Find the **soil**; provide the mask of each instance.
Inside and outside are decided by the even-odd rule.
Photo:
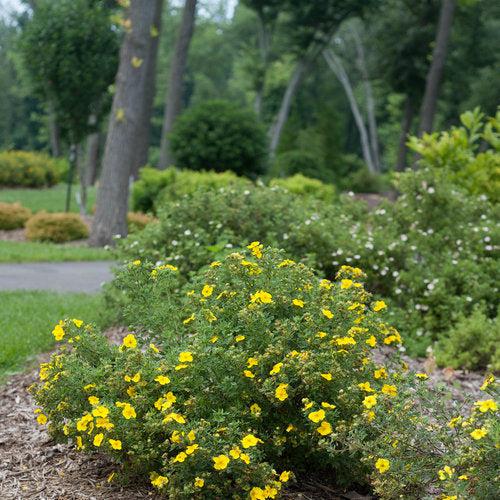
[[[147,498],[154,499],[160,498],[146,485],[124,487],[106,480],[115,468],[104,456],[98,454],[90,455],[79,453],[69,446],[55,443],[48,435],[45,427],[38,425],[33,414],[34,402],[26,390],[38,377],[37,363],[49,360],[50,352],[38,357],[27,371],[10,377],[4,385],[0,385],[0,500],[35,499],[56,499],[61,500],[84,499],[106,499],[127,500]],[[434,386],[446,386],[459,401],[466,394],[477,397],[483,378],[482,374],[436,368],[433,360],[415,360],[406,358],[412,370],[430,373],[429,382]],[[340,500],[368,500],[372,498],[353,491],[341,492],[322,478],[317,479],[309,478],[293,486],[284,496],[289,499]],[[119,343],[128,331],[121,327],[113,327],[105,333],[111,342]]]

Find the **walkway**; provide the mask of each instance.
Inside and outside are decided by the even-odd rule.
[[[76,292],[95,293],[99,291],[103,283],[111,280],[113,276],[110,270],[114,263],[109,261],[94,261],[92,262],[61,262],[39,263],[0,264],[0,291],[17,290],[44,290],[60,292]]]

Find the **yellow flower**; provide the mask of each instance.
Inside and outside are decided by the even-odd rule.
[[[279,263],[277,267],[279,268],[291,266],[295,265],[295,261],[289,259],[285,259]]]
[[[255,376],[255,374],[249,370],[244,370],[243,373],[245,377],[250,378],[254,378]]]
[[[137,69],[138,68],[142,65],[143,61],[143,59],[136,57],[138,56],[133,56],[131,60],[131,63],[133,67]],[[140,263],[140,261],[136,261],[133,263],[138,262]]]
[[[396,387],[392,385],[384,384],[382,388],[381,392],[388,395],[393,396],[393,397],[397,395],[397,389]]]
[[[94,406],[98,405],[100,401],[98,397],[94,396],[89,396],[88,399],[89,403],[93,406]]]
[[[123,340],[123,346],[127,347],[132,349],[137,347],[137,341],[134,335],[132,334],[128,334]]]
[[[300,299],[293,299],[292,303],[293,303],[294,306],[302,308],[304,307],[304,301]]]
[[[253,487],[250,492],[250,500],[264,500],[267,498],[265,493],[263,489],[259,487]]]
[[[371,396],[366,396],[363,401],[363,405],[367,408],[369,409],[376,405],[377,401],[377,396],[375,395],[369,395]]]
[[[94,446],[99,447],[100,447],[102,442],[104,438],[104,434],[102,433],[98,433],[100,434],[96,434],[93,440],[93,442]]]
[[[93,418],[91,414],[85,414],[85,415],[81,417],[77,423],[77,430],[80,431],[86,431],[89,423],[92,422]]]
[[[363,383],[359,383],[358,386],[360,389],[366,392],[374,392],[370,384],[370,382],[365,382]]]
[[[284,471],[280,474],[279,479],[279,481],[283,483],[285,483],[289,481],[291,473],[289,472],[291,471]]]
[[[257,416],[260,415],[261,411],[261,407],[256,403],[255,403],[250,406],[250,410],[252,414]]]
[[[286,429],[287,434],[288,433],[293,431],[294,429],[295,431],[295,426],[294,426],[291,424],[289,424]]]
[[[153,352],[158,353],[160,352],[156,345],[153,343],[151,343],[150,342],[149,347]]]
[[[258,360],[255,358],[251,357],[247,359],[247,364],[248,368],[250,368],[254,366],[258,365]]]
[[[326,318],[331,319],[332,319],[334,315],[333,314],[329,309],[322,309],[322,313]]]
[[[319,410],[314,412],[309,413],[308,418],[312,421],[316,423],[321,422],[325,417],[325,411],[322,409]]]
[[[199,447],[199,445],[197,444],[193,444],[186,447],[186,454],[189,455],[193,454]]]
[[[95,417],[99,417],[106,418],[109,414],[109,410],[107,407],[103,406],[98,406],[92,410],[92,415]]]
[[[345,346],[352,345],[356,345],[356,341],[354,338],[350,337],[342,337],[335,339],[335,343],[339,346]]]
[[[187,351],[188,352],[182,352],[180,353],[178,358],[180,363],[191,362],[193,361],[193,356],[191,352]]]
[[[83,325],[83,321],[78,319],[72,319],[73,324],[78,328],[79,328]]]
[[[386,472],[390,467],[390,461],[386,459],[382,458],[378,458],[375,464],[376,469],[382,474]]]
[[[471,437],[476,440],[479,440],[486,436],[488,433],[488,431],[483,427],[476,429],[470,433]]]
[[[376,336],[372,335],[365,341],[370,347],[375,347],[377,342],[375,337]]]
[[[152,473],[150,477],[151,477],[151,484],[157,488],[161,488],[166,485],[169,481],[167,477],[165,476],[160,475],[156,473]]]
[[[259,259],[262,258],[262,251],[263,245],[259,243],[261,242],[255,241],[246,246],[248,247],[247,248],[251,250],[252,254]]]
[[[335,409],[336,407],[336,406],[326,402],[322,402],[321,404],[323,408],[330,409]]]
[[[194,321],[195,317],[195,315],[193,312],[189,317],[183,320],[183,324],[187,325],[188,324],[193,321]]]
[[[83,389],[86,391],[88,391],[96,387],[95,384],[88,384],[83,387]]]
[[[324,332],[321,331],[316,334],[317,339],[318,338],[323,338],[327,336],[327,334],[328,333]]]
[[[141,261],[139,260],[134,260],[132,263],[133,266],[139,266],[141,265]]]
[[[140,381],[141,377],[141,376],[140,372],[137,372],[136,374],[132,376],[126,375],[124,376],[124,380],[127,382],[132,382],[137,383]]]
[[[381,367],[381,368],[374,371],[374,378],[377,379],[383,378],[387,378],[387,372],[385,368],[383,367]]]
[[[54,328],[52,332],[56,341],[61,341],[63,338],[65,334],[64,330],[60,324],[57,324]]]
[[[212,459],[214,463],[214,469],[218,470],[222,470],[226,469],[230,461],[229,457],[225,455],[221,454],[221,455],[213,457]]]
[[[187,435],[188,438],[190,442],[194,441],[196,437],[195,433],[192,429]]]
[[[184,462],[187,457],[187,454],[184,452],[180,452],[173,458],[172,463],[177,463],[177,462],[181,463]]]
[[[373,310],[376,312],[388,307],[384,301],[376,301],[373,306]]]
[[[197,477],[196,476],[194,483],[195,487],[201,488],[203,487],[205,483],[204,479]]]
[[[245,463],[248,465],[250,462],[250,458],[248,454],[242,453],[241,453],[239,458]]]
[[[341,282],[341,289],[348,289],[352,287],[354,283],[351,279],[342,279]]]
[[[235,341],[238,342],[239,342],[243,341],[246,337],[243,335],[239,335],[235,337]]]
[[[428,379],[428,375],[425,373],[416,373],[416,377],[422,380],[424,380]]]
[[[76,441],[77,449],[80,450],[84,448],[84,447],[81,435],[76,437]]]
[[[495,382],[495,377],[491,374],[489,374],[485,379],[481,387],[480,386],[480,390],[484,391],[490,385],[494,382]]]
[[[322,372],[321,377],[328,381],[331,381],[332,380],[332,376],[331,373],[323,373]]]
[[[207,298],[211,296],[213,292],[214,288],[214,287],[208,284],[205,284],[203,288],[201,294],[202,292],[203,297]]]
[[[244,436],[241,441],[243,448],[247,449],[248,448],[256,446],[258,444],[264,442],[252,434],[247,434],[249,435]]]
[[[46,424],[48,419],[47,418],[44,414],[40,413],[39,413],[37,417],[37,421],[40,425],[44,425]]]
[[[251,303],[264,304],[268,304],[273,302],[272,299],[272,295],[266,291],[260,290],[250,296]]]
[[[447,479],[452,477],[455,471],[455,469],[450,467],[451,466],[445,465],[444,468],[438,471],[438,476],[441,481],[443,481]]]
[[[483,413],[490,411],[494,412],[498,410],[498,407],[495,401],[491,399],[488,400],[478,401],[473,404],[477,407],[478,407],[479,411]]]
[[[221,262],[217,261],[213,261],[210,265],[210,267],[215,268],[215,267],[219,267],[221,266]]]
[[[210,338],[210,342],[213,343],[217,342],[218,338],[218,336],[213,336]]]
[[[136,418],[136,413],[134,407],[127,403],[123,408],[122,413],[122,414],[127,420],[132,418]]]
[[[161,385],[165,385],[170,383],[170,381],[169,377],[162,375],[160,375],[153,379]]]
[[[332,433],[332,428],[330,423],[325,420],[323,420],[320,425],[316,430],[318,433],[324,436],[328,435]]]
[[[455,428],[457,424],[461,422],[462,418],[463,417],[459,416],[451,419],[450,422],[448,422],[447,426],[450,428]]]
[[[180,424],[184,424],[186,422],[185,418],[181,415],[173,412],[165,416],[165,417],[163,420],[164,423],[167,423],[173,420],[174,421]]]
[[[121,450],[122,448],[122,442],[119,440],[110,439],[108,440],[111,446],[114,450]]]
[[[288,389],[288,384],[282,383],[280,384],[279,384],[275,391],[275,396],[278,400],[283,401],[287,399],[288,398],[287,387]]]
[[[320,288],[327,289],[327,290],[331,289],[332,285],[331,281],[327,279],[322,279],[319,284]]]
[[[272,375],[277,374],[280,372],[283,365],[283,364],[284,363],[280,362],[276,364],[275,364],[272,369],[269,373]]]

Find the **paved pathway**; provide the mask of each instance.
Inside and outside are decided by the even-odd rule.
[[[92,262],[62,262],[7,264],[0,264],[0,290],[4,291],[11,290],[46,290],[60,292],[78,292],[95,293],[101,289],[101,284],[112,279],[112,274],[110,270],[114,263],[109,261],[96,261]]]

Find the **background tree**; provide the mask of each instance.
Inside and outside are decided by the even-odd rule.
[[[165,102],[164,117],[161,139],[159,167],[163,169],[173,163],[174,159],[171,152],[169,135],[171,131],[176,118],[180,114],[182,107],[182,92],[189,48],[194,30],[197,0],[186,0],[184,6],[181,22],[176,42],[170,69],[170,74]]]
[[[121,47],[119,68],[115,84],[115,91],[104,155],[100,186],[98,192],[96,210],[91,232],[91,244],[98,246],[112,244],[114,235],[127,235],[127,217],[129,180],[134,163],[137,142],[143,122],[143,115],[150,75],[147,66],[144,62],[150,49],[150,37],[156,36],[155,27],[156,13],[162,0],[147,0],[147,6],[143,0],[131,0],[124,14],[126,33]]]

